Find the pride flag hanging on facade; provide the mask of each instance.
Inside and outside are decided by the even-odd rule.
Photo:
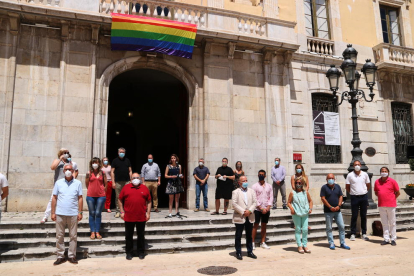
[[[192,54],[197,30],[197,25],[169,20],[130,15],[112,13],[111,42],[111,49],[125,51],[140,51],[155,52],[187,58],[192,58]]]

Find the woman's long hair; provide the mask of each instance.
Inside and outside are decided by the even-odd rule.
[[[302,191],[306,191],[307,185],[306,179],[302,176],[298,176],[300,177],[295,177],[294,181],[295,187],[295,192],[296,190],[296,181],[298,181],[298,180],[302,183],[303,187],[302,186]]]
[[[172,157],[174,156],[176,159],[176,164],[180,163],[179,162],[179,159],[177,155],[176,154],[172,154],[170,157],[169,164],[172,164]]]
[[[296,174],[296,170],[299,165],[301,169],[302,170],[301,175],[304,179],[306,181],[307,181],[307,177],[303,166],[302,164],[296,164],[295,169],[295,176]],[[296,179],[296,176],[295,177]]]
[[[94,170],[92,166],[92,164],[98,162],[98,172],[100,172],[103,166],[102,162],[98,157],[94,157],[90,160],[89,164],[89,168],[92,173]]]

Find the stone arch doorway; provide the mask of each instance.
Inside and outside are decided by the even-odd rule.
[[[188,111],[188,98],[186,88],[182,82],[169,74],[151,69],[133,69],[120,74],[113,79],[109,87],[106,152],[110,160],[116,157],[118,147],[124,147],[131,162],[133,171],[140,173],[142,165],[146,163],[148,154],[153,154],[155,162],[161,167],[161,184],[158,190],[159,202],[159,207],[168,207],[168,197],[165,193],[166,181],[164,174],[170,155],[174,153],[178,155],[182,164],[187,164]],[[183,193],[180,199],[182,205],[186,206],[186,193]],[[186,175],[187,166],[183,165],[183,174]]]
[[[161,72],[173,77],[181,82],[185,88],[185,99],[181,100],[186,103],[187,119],[186,140],[187,146],[177,153],[180,158],[180,162],[184,170],[186,188],[187,192],[182,194],[181,199],[181,206],[189,208],[189,201],[188,203],[189,193],[194,193],[194,187],[190,187],[191,171],[192,165],[188,162],[199,156],[204,156],[204,141],[203,137],[204,129],[204,124],[198,122],[204,121],[203,104],[203,89],[199,88],[196,78],[179,64],[171,60],[163,58],[156,58],[141,56],[135,56],[118,60],[107,67],[100,73],[100,78],[96,83],[94,109],[93,126],[93,137],[91,149],[91,156],[104,156],[114,154],[107,151],[109,125],[108,120],[110,85],[117,76],[129,71],[133,71],[139,69],[153,70],[157,73]],[[160,164],[160,157],[155,157],[156,162]],[[160,194],[164,194],[165,190],[159,189]],[[164,173],[165,167],[161,167],[162,173]],[[185,149],[185,154],[181,151]],[[139,168],[143,164],[138,164]],[[137,116],[135,112],[133,116]]]

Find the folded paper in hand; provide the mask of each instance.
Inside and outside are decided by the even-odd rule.
[[[225,178],[222,176],[221,176],[217,179],[224,181],[225,181]]]

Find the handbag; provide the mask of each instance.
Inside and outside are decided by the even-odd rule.
[[[381,221],[377,221],[379,220],[372,222],[373,235],[376,236],[382,237],[383,235],[383,229]]]

